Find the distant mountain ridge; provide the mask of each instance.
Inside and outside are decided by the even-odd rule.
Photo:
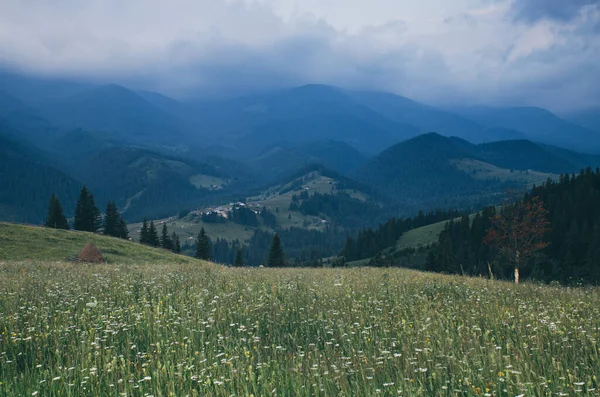
[[[541,145],[525,140],[504,141],[475,145],[455,137],[449,138],[431,132],[393,146],[368,161],[361,167],[348,175],[361,182],[368,184],[395,202],[408,213],[414,213],[420,209],[447,208],[452,207],[467,208],[480,206],[485,203],[492,203],[502,198],[505,189],[524,189],[533,182],[543,183],[546,177],[560,173],[578,172],[584,165],[594,167],[600,165],[600,156],[591,156],[545,145]],[[529,171],[537,171],[530,175]]]

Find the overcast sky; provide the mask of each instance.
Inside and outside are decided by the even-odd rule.
[[[350,88],[386,90],[432,104],[538,105],[557,111],[600,105],[600,0],[359,0],[0,0],[0,64],[29,72],[121,83],[138,88],[151,89],[178,97],[238,93],[310,83],[325,83]]]

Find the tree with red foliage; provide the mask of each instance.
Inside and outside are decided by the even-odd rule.
[[[486,231],[485,243],[497,249],[504,256],[509,259],[514,266],[515,284],[519,284],[519,269],[522,264],[526,264],[531,257],[538,251],[548,246],[544,238],[549,229],[550,224],[547,218],[547,211],[539,198],[534,197],[528,200],[511,205],[500,214],[495,216],[491,219],[493,225]]]

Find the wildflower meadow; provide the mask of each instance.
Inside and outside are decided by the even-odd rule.
[[[205,264],[98,266],[32,262],[0,264],[0,396],[426,396],[598,396],[600,371],[600,290],[595,288],[568,288],[525,283],[521,285],[471,278],[428,274],[399,269],[231,269]]]

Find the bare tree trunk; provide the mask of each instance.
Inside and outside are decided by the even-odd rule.
[[[519,274],[520,256],[520,252],[518,251],[516,251],[515,262],[515,273],[514,271],[515,278],[515,284],[519,284]]]

